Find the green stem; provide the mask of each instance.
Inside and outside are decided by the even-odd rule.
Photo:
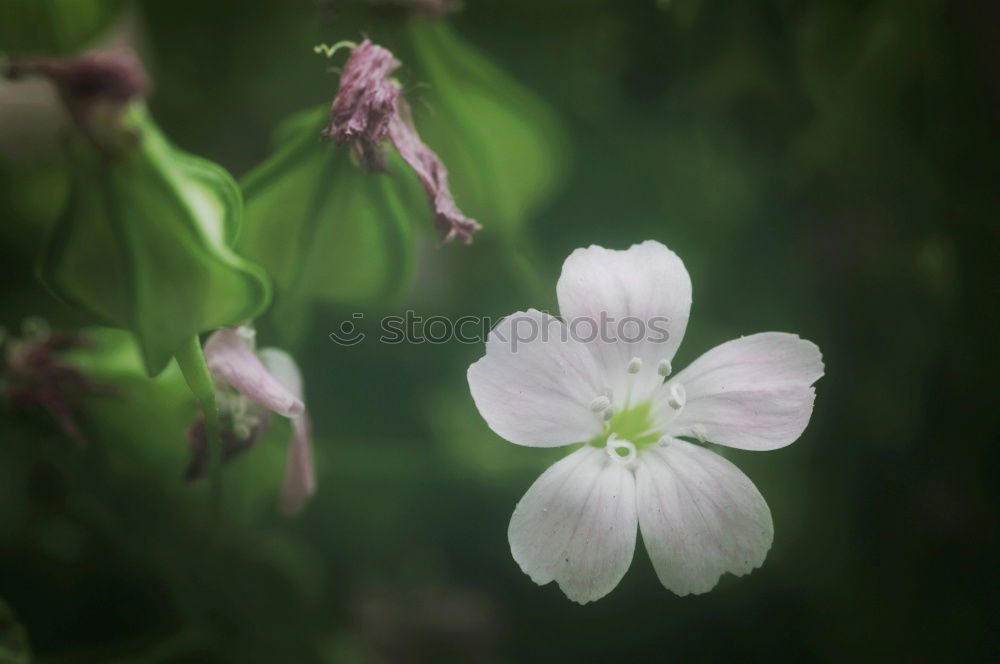
[[[175,353],[175,358],[190,389],[199,402],[204,417],[207,441],[208,470],[212,494],[217,503],[221,505],[222,491],[221,467],[222,463],[222,447],[220,425],[213,381],[205,360],[200,342],[196,334]]]

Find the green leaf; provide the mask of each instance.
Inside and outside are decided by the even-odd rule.
[[[407,287],[411,278],[415,249],[409,216],[429,217],[426,199],[421,196],[411,172],[394,153],[390,153],[389,172],[367,175],[353,162],[349,150],[320,141],[320,132],[327,122],[326,106],[300,113],[288,119],[276,133],[281,143],[276,153],[243,179],[242,185],[246,201],[245,226],[239,245],[240,252],[264,266],[275,281],[276,297],[275,312],[276,324],[286,330],[305,323],[308,307],[317,302],[360,304],[394,297]]]
[[[181,152],[168,143],[143,110],[136,113],[136,143],[111,156],[86,145],[75,145],[71,160],[72,181],[67,209],[51,236],[40,270],[43,281],[58,295],[91,313],[101,323],[130,330],[138,341],[148,374],[159,374],[182,344],[198,333],[251,319],[263,311],[269,299],[269,284],[263,271],[231,250],[240,228],[241,198],[233,179],[217,165]]]
[[[445,22],[414,20],[408,25],[408,36],[415,58],[407,64],[412,66],[420,80],[429,85],[418,93],[430,107],[422,111],[419,102],[413,104],[416,126],[424,142],[437,153],[447,167],[452,191],[459,206],[482,224],[486,232],[494,230],[516,236],[525,221],[559,185],[566,168],[568,142],[558,119],[545,103],[454,33]]]

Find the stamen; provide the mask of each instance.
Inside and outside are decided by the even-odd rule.
[[[600,413],[611,407],[611,400],[606,396],[597,396],[591,403],[589,408],[596,413]]]
[[[627,366],[627,370],[629,374],[637,374],[641,370],[642,366],[642,360],[637,357],[633,357],[629,362]]]
[[[628,464],[635,460],[637,454],[636,447],[633,443],[626,440],[619,439],[613,433],[607,440],[606,450],[608,455],[612,460],[622,464]]]
[[[256,335],[256,329],[248,325],[241,325],[236,328],[236,334],[245,341],[251,344],[254,342]]]
[[[701,443],[706,443],[708,438],[708,433],[705,427],[701,424],[697,424],[691,427],[691,435],[697,440]]]
[[[613,416],[615,411],[613,407],[608,407],[602,414],[604,421],[610,420]]]
[[[678,383],[674,383],[670,385],[669,390],[668,404],[675,410],[681,409],[686,403],[686,391],[682,384]]]
[[[659,375],[663,377],[669,376],[672,372],[672,366],[669,360],[664,359],[659,362],[657,370]]]

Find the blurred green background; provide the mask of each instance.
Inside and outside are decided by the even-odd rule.
[[[334,290],[290,305],[279,287],[273,313],[258,322],[261,343],[286,345],[302,364],[314,426],[320,491],[302,516],[287,520],[274,511],[288,429],[277,430],[227,467],[225,511],[216,516],[203,486],[184,485],[186,426],[195,409],[175,369],[147,380],[123,334],[102,332],[73,361],[117,392],[88,399],[78,418],[90,445],[78,448],[44,417],[3,409],[0,433],[0,660],[49,662],[323,662],[729,660],[977,661],[996,655],[995,536],[996,389],[988,386],[997,365],[997,115],[1000,87],[1000,14],[995,3],[887,0],[868,2],[657,0],[468,1],[441,24],[458,41],[431,58],[411,31],[425,24],[390,8],[359,2],[266,1],[76,2],[0,1],[0,53],[71,52],[113,34],[139,48],[156,84],[149,109],[172,141],[242,177],[271,154],[273,129],[292,113],[330,103],[344,56],[327,61],[312,46],[367,35],[404,61],[398,73],[422,135],[450,166],[457,203],[485,226],[472,245],[438,247],[425,200],[408,198],[403,255],[374,242],[340,246],[334,273],[301,277]],[[792,331],[819,344],[827,361],[812,420],[801,440],[780,451],[728,455],[754,480],[772,508],[777,536],[764,568],[698,597],[677,598],[659,586],[642,546],[621,586],[596,604],[580,607],[523,575],[510,556],[505,529],[515,502],[559,452],[520,448],[493,436],[472,405],[464,370],[483,353],[479,344],[337,346],[326,336],[357,311],[365,314],[362,330],[377,334],[377,318],[411,309],[421,314],[501,316],[530,306],[555,310],[555,279],[568,252],[591,243],[620,249],[647,238],[664,242],[685,260],[695,289],[691,322],[674,366],[683,366],[719,342],[758,331]],[[89,321],[48,294],[35,278],[36,258],[65,198],[65,176],[31,128],[46,118],[6,84],[0,90],[0,323],[14,334],[28,315],[71,330]],[[350,287],[359,273],[371,283],[405,262],[408,267],[381,288]]]

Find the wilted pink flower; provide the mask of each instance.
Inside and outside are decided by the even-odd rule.
[[[341,77],[340,88],[331,108],[330,125],[321,134],[338,145],[351,147],[358,156],[364,169],[369,172],[385,169],[385,138],[389,138],[397,151],[418,177],[429,199],[443,244],[457,238],[467,243],[471,241],[472,233],[482,228],[476,221],[464,215],[456,205],[449,188],[446,168],[436,154],[422,142],[413,123],[408,103],[400,96],[398,85],[387,77],[401,64],[391,52],[366,40],[354,48]]]
[[[92,139],[96,138],[94,111],[101,106],[110,110],[110,121],[115,124],[120,120],[121,113],[129,102],[147,97],[152,87],[143,66],[133,52],[126,49],[116,48],[86,53],[68,58],[38,57],[15,60],[5,66],[4,73],[8,78],[14,79],[29,75],[39,75],[50,79],[56,86],[66,106],[79,128]]]
[[[77,333],[59,330],[46,331],[9,341],[5,355],[5,366],[3,390],[4,397],[14,409],[28,413],[42,411],[48,414],[56,423],[64,434],[79,445],[84,445],[86,441],[77,424],[74,415],[84,398],[91,394],[111,394],[111,388],[92,380],[58,356],[61,352],[84,346],[88,343],[83,336]]]
[[[388,132],[390,120],[396,114],[396,101],[399,95],[399,88],[387,78],[401,64],[389,51],[366,40],[353,49],[341,75],[340,88],[333,102],[330,115],[330,126],[322,132],[323,136],[333,140],[337,145],[350,147],[355,150],[366,170],[372,171],[385,169],[385,155],[383,142]]]
[[[217,391],[217,401],[223,420],[223,459],[227,460],[251,447],[266,431],[270,412],[291,419],[292,436],[289,446],[281,503],[282,510],[290,515],[300,511],[316,491],[316,482],[312,458],[310,423],[302,398],[302,381],[296,364],[286,352],[272,348],[265,348],[255,352],[252,345],[252,330],[245,328],[221,328],[209,338],[203,348],[208,368],[224,384]],[[199,418],[189,430],[193,456],[187,474],[188,479],[195,479],[204,474],[207,451],[203,420]]]

